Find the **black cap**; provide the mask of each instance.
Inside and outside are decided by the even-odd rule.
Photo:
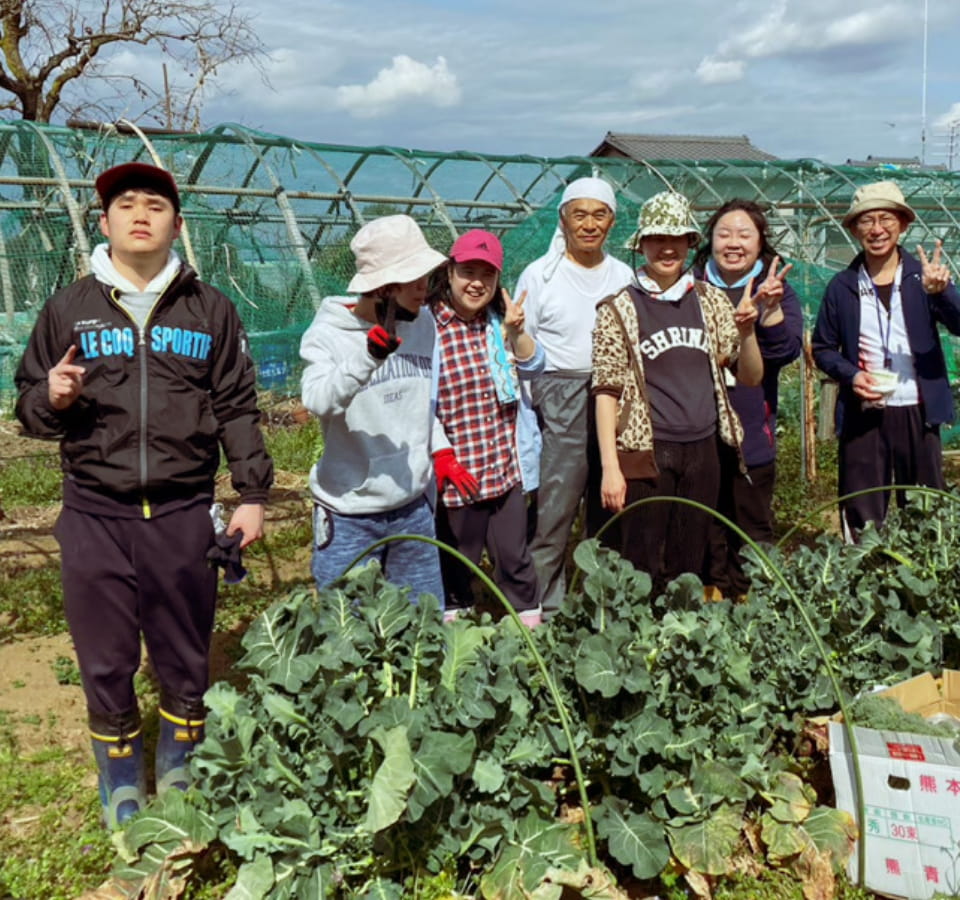
[[[100,197],[103,210],[106,211],[112,199],[122,192],[133,189],[149,189],[170,200],[176,212],[180,213],[180,198],[176,183],[169,172],[161,168],[147,164],[134,162],[115,166],[103,172],[95,181],[95,187]]]

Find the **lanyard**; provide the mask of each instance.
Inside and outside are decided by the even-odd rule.
[[[890,337],[894,291],[891,291],[890,302],[889,308],[886,309],[886,331],[883,330],[881,309],[882,303],[875,283],[871,279],[871,285],[873,288],[878,326],[883,353],[883,367],[888,371],[891,367],[892,361],[890,353]]]
[[[890,371],[892,364],[892,357],[890,351],[890,339],[892,319],[892,314],[895,303],[899,298],[902,273],[902,261],[897,267],[891,291],[889,307],[886,311],[886,331],[883,327],[881,307],[883,306],[875,283],[868,275],[864,266],[860,267],[859,278],[862,288],[868,283],[874,300],[877,318],[878,330],[883,352],[883,368]]]

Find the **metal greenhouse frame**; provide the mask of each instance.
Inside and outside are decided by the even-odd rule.
[[[544,252],[556,225],[556,204],[566,182],[585,174],[600,174],[616,187],[620,208],[610,247],[629,262],[631,252],[621,249],[644,199],[668,186],[687,195],[702,221],[721,202],[737,195],[757,200],[767,206],[775,244],[795,266],[791,279],[811,317],[831,275],[851,260],[857,246],[840,223],[856,185],[884,178],[897,181],[919,216],[908,236],[912,244],[943,240],[947,263],[954,269],[960,261],[960,175],[944,172],[831,166],[815,160],[754,162],[661,160],[640,162],[613,158],[503,156],[331,145],[298,141],[226,123],[201,134],[149,133],[129,123],[83,130],[16,121],[0,123],[0,399],[10,400],[13,371],[36,314],[46,297],[87,271],[91,249],[98,239],[98,208],[92,181],[105,167],[132,160],[149,161],[172,170],[181,188],[186,221],[181,254],[208,280],[234,299],[250,334],[264,387],[295,386],[298,339],[324,296],[342,292],[353,267],[348,241],[363,222],[388,212],[406,212],[419,221],[432,244],[443,252],[463,229],[482,226],[501,235],[507,254],[506,282],[510,285],[527,262]]]

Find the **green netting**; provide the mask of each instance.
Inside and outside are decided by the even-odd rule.
[[[565,184],[581,175],[600,174],[615,186],[621,210],[608,247],[629,263],[631,254],[621,247],[633,228],[639,205],[652,194],[669,186],[689,197],[701,222],[722,202],[737,195],[765,203],[777,247],[796,266],[790,277],[811,322],[828,279],[851,259],[857,247],[840,223],[855,186],[884,177],[897,181],[919,216],[907,238],[930,246],[940,236],[951,268],[960,262],[960,176],[951,173],[834,167],[810,160],[762,162],[635,161],[605,158],[501,156],[314,144],[224,125],[202,134],[145,134],[136,129],[77,130],[24,122],[0,122],[0,404],[9,408],[13,395],[13,372],[38,310],[48,295],[85,273],[90,250],[100,240],[93,178],[108,166],[136,159],[155,162],[171,170],[181,187],[187,225],[179,250],[202,275],[234,299],[249,332],[262,387],[295,393],[299,376],[299,338],[325,295],[342,293],[354,267],[348,241],[363,222],[385,213],[406,212],[419,221],[432,245],[444,253],[458,232],[480,226],[500,234],[506,250],[505,282],[512,286],[523,267],[546,250],[556,223],[556,204]],[[959,369],[956,343],[950,354],[953,374]]]

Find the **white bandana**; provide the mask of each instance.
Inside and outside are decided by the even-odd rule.
[[[615,194],[610,184],[602,179],[595,177],[582,177],[568,184],[563,193],[558,208],[558,215],[567,203],[580,199],[592,199],[606,204],[615,215],[617,206]],[[546,255],[552,256],[550,262],[544,267],[543,278],[546,283],[551,279],[566,252],[566,243],[559,220]]]

